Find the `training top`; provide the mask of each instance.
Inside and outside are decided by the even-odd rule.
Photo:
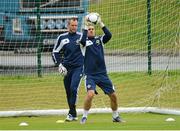
[[[83,66],[84,61],[84,57],[82,53],[81,46],[80,42],[81,43],[85,43],[86,39],[87,38],[84,38],[80,32],[72,33],[67,32],[62,34],[58,37],[54,46],[52,54],[53,60],[56,65],[59,65],[61,63],[68,69]]]
[[[84,71],[86,75],[93,75],[101,73],[107,73],[105,62],[104,55],[104,51],[103,47],[105,43],[106,43],[111,39],[112,35],[110,31],[105,27],[102,28],[104,35],[100,36],[96,36],[92,38],[87,37],[89,38],[86,41],[85,52],[84,67]],[[85,34],[86,32],[83,32],[83,36]]]

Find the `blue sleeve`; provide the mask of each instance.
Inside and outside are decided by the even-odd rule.
[[[80,42],[84,47],[86,44],[87,34],[87,30],[83,30],[83,35]]]
[[[110,31],[108,30],[109,29],[104,26],[102,29],[104,33],[103,37],[102,38],[102,42],[105,44],[106,43],[111,39],[112,35]]]
[[[59,36],[57,40],[57,41],[54,46],[52,54],[52,58],[56,66],[57,66],[61,63],[63,62],[63,58],[62,54],[64,53],[62,53],[61,40]]]
[[[53,54],[52,52],[52,58],[55,64],[55,66],[57,66],[61,63],[63,62],[62,55],[63,54],[54,52]]]

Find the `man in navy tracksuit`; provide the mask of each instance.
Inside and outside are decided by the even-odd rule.
[[[84,57],[82,54],[80,45],[86,41],[86,36],[84,37],[83,38],[82,33],[77,32],[77,30],[78,22],[76,18],[71,18],[68,22],[68,32],[66,33],[61,34],[57,39],[57,42],[55,43],[52,55],[54,62],[58,67],[59,65],[59,73],[64,76],[64,84],[66,92],[67,100],[69,108],[69,112],[67,116],[66,121],[72,121],[77,120],[76,103],[78,91],[78,89],[80,85],[80,81],[82,76],[83,70]]]
[[[123,122],[121,118],[119,117],[118,108],[117,98],[116,96],[114,87],[112,83],[107,74],[107,72],[104,57],[104,52],[103,48],[104,44],[108,42],[111,39],[112,35],[105,25],[103,23],[101,20],[100,15],[98,21],[104,33],[104,35],[100,36],[95,36],[95,30],[94,26],[87,24],[85,25],[87,26],[83,33],[84,36],[88,35],[88,39],[86,40],[85,49],[84,69],[85,77],[85,81],[87,92],[87,94],[85,98],[84,106],[84,110],[82,118],[80,122],[81,124],[85,124],[87,119],[88,113],[88,112],[91,107],[92,100],[95,94],[96,86],[97,84],[104,92],[104,93],[108,95],[110,99],[111,103],[112,114],[113,122]],[[86,23],[88,23],[87,21],[87,17],[86,19]]]

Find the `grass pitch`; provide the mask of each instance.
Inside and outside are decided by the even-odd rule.
[[[111,114],[90,114],[87,122],[85,125],[81,125],[79,121],[70,123],[69,122],[61,123],[56,123],[57,120],[64,120],[66,116],[55,116],[33,117],[18,117],[0,118],[0,130],[176,130],[180,129],[180,116],[168,115],[164,115],[147,113],[143,114],[122,114],[122,117],[128,122],[120,124],[112,122]],[[143,72],[139,73],[131,72],[133,73],[113,73],[109,75],[113,82],[116,86],[116,92],[118,97],[119,107],[143,106],[147,106],[149,105],[153,106],[170,107],[174,109],[180,107],[179,100],[180,97],[179,92],[180,83],[179,82],[180,78],[179,71],[170,71],[168,75],[163,72],[155,72],[150,76]],[[63,85],[62,78],[56,75],[50,75],[41,77],[43,78],[39,78],[32,76],[26,76],[12,77],[8,76],[4,77],[0,77],[1,84],[0,87],[0,110],[3,111],[14,110],[37,109],[62,109],[67,108],[67,104]],[[108,97],[103,94],[103,93],[100,89],[98,90],[99,94],[94,99],[92,107],[109,107],[109,101]],[[78,108],[82,108],[84,100],[85,93],[84,88],[80,88],[79,97]],[[164,120],[168,118],[173,118],[177,121],[173,122],[167,122]],[[22,122],[27,122],[30,126],[18,126]],[[157,92],[161,96],[159,99],[155,100]],[[153,105],[151,104],[153,99]],[[167,75],[168,77],[163,78]],[[81,117],[79,115],[79,120]]]
[[[75,122],[56,123],[57,120],[64,120],[66,116],[55,116],[35,117],[24,117],[4,118],[0,118],[0,130],[176,130],[180,129],[180,124],[179,126],[180,120],[180,116],[170,115],[165,115],[146,113],[137,113],[139,114],[133,113],[134,114],[129,113],[131,114],[122,114],[122,116],[126,122],[127,123],[113,123],[112,121],[111,114],[90,114],[88,117],[87,123],[83,125],[81,125],[79,121],[81,117],[82,116],[79,116],[79,120]],[[170,117],[173,118],[177,121],[171,122],[166,122],[165,119]],[[30,125],[26,126],[19,126],[19,122],[20,124],[22,122],[26,122]]]

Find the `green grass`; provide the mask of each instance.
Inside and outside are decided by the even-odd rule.
[[[179,84],[180,78],[180,74],[178,70],[176,71],[169,71],[169,73],[161,71],[162,72],[154,72],[150,77],[147,73],[143,72],[116,73],[111,73],[110,76],[114,85],[115,85],[116,93],[118,97],[118,102],[120,107],[145,106],[152,106],[176,108],[180,108],[180,104],[179,102],[180,96],[179,92],[180,82]],[[45,75],[41,78],[34,76],[6,76],[0,77],[0,110],[11,110],[34,109],[61,109],[68,108],[66,100],[65,90],[63,86],[63,80],[61,76],[54,74]],[[97,87],[99,94],[95,96],[93,103],[93,107],[109,107],[109,98],[103,93],[101,89]],[[82,81],[78,97],[78,102],[77,107],[82,109],[84,100],[86,93],[84,86],[84,83]],[[160,95],[157,100],[157,94]]]
[[[165,115],[146,113],[123,113],[122,116],[127,122],[122,124],[117,123],[113,123],[111,119],[111,114],[90,114],[88,118],[87,124],[83,125],[79,125],[79,121],[70,123],[56,123],[57,120],[64,120],[66,116],[54,116],[32,117],[18,117],[0,118],[0,130],[68,130],[176,130],[180,129],[180,116],[172,115]],[[179,69],[178,70],[166,72],[162,71],[154,71],[151,76],[144,72],[113,73],[109,74],[116,88],[116,93],[118,97],[118,101],[119,107],[128,107],[147,106],[166,107],[175,109],[176,108],[180,109],[180,102],[179,104],[180,96],[179,92],[180,82],[180,73]],[[14,110],[45,109],[61,109],[68,108],[67,105],[65,93],[62,80],[62,77],[56,74],[43,75],[42,79],[35,76],[0,76],[0,111]],[[99,88],[97,88],[99,93],[93,100],[92,108],[96,107],[109,107],[109,100]],[[77,108],[82,108],[84,100],[85,95],[86,95],[83,82],[79,92],[79,99],[78,103]],[[18,123],[26,121],[30,125],[26,127],[20,127]],[[171,117],[177,120],[174,122],[165,122],[165,119]],[[160,96],[157,100],[157,93]],[[79,120],[81,117],[79,115]]]
[[[100,4],[96,3],[91,3],[89,7],[89,12],[96,12],[100,13],[104,22],[109,28],[112,32],[113,36],[110,42],[106,45],[106,49],[115,51],[119,50],[127,53],[128,51],[139,52],[147,51],[147,1],[139,0],[126,0],[128,1],[122,0],[101,0]],[[179,13],[180,5],[178,0],[169,0],[167,1],[151,1],[151,33],[152,37],[151,41],[152,47],[152,51],[163,52],[170,49],[175,48],[174,42],[179,40],[175,38],[179,29],[179,21],[180,17]],[[97,30],[97,34],[101,34],[102,30],[98,28]]]
[[[180,120],[180,116],[170,115],[151,114],[149,113],[143,114],[145,113],[138,114],[134,114],[131,113],[127,114],[122,114],[122,116],[126,121],[126,123],[113,123],[111,119],[111,114],[89,114],[88,120],[86,124],[82,125],[78,122],[80,121],[74,122],[56,123],[57,120],[64,120],[65,116],[55,116],[35,117],[26,117],[6,118],[0,118],[0,130],[176,130],[180,129],[180,124],[179,126]],[[173,118],[177,121],[173,122],[166,122],[165,119],[170,117]],[[30,125],[26,127],[19,126],[19,122],[20,124],[22,122],[26,122]],[[79,119],[81,118],[80,116]]]

